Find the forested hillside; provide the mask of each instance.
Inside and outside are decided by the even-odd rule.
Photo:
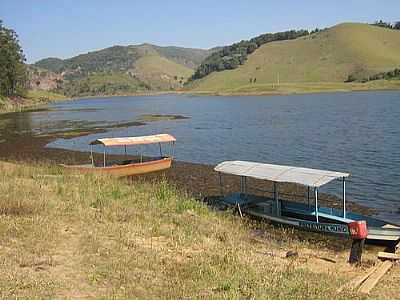
[[[79,55],[68,59],[48,58],[36,62],[33,67],[47,70],[61,77],[57,79],[55,91],[71,96],[77,96],[111,94],[127,94],[139,92],[172,90],[183,87],[184,82],[193,74],[193,68],[197,67],[213,50],[194,49],[170,46],[164,47],[148,44],[128,46],[116,46]]]

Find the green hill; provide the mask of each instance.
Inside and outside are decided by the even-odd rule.
[[[48,71],[57,72],[64,68],[65,63],[64,60],[57,58],[50,57],[41,60],[34,64],[35,67],[48,70]]]
[[[312,85],[325,89],[335,88],[339,89],[349,77],[360,80],[381,72],[392,70],[400,66],[400,31],[364,24],[344,23],[325,30],[292,40],[280,41],[264,44],[248,56],[244,64],[233,70],[214,72],[203,78],[190,83],[187,87],[195,91],[226,92],[252,92],[275,91],[282,87],[288,91],[292,85],[294,90],[300,89],[312,90]]]
[[[57,86],[54,90],[61,92],[69,96],[78,96],[108,94],[117,94],[176,89],[182,87],[184,82],[193,74],[194,70],[201,62],[207,56],[214,50],[209,50],[175,47],[162,47],[149,44],[127,46],[116,46],[79,55],[68,59],[48,58],[36,62],[33,66],[37,68],[45,69],[61,76],[57,78]]]
[[[154,45],[149,45],[152,47],[162,56],[177,63],[185,66],[191,69],[195,69],[209,54],[219,49],[215,48],[207,50],[191,48],[187,48],[171,46],[163,47],[158,46]]]

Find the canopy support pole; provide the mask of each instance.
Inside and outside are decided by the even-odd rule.
[[[106,148],[104,145],[103,163],[103,166],[106,167]]]
[[[127,146],[125,145],[124,144],[125,156],[127,156]]]
[[[218,175],[219,173],[219,177],[220,191],[221,195],[224,196],[223,184],[222,179],[222,175],[219,171]]]
[[[273,188],[275,204],[276,204],[276,212],[277,216],[280,216],[281,214],[279,202],[278,195],[278,187],[276,182],[274,182]]]
[[[94,163],[93,152],[93,145],[90,145],[90,154],[92,167],[94,167]]]
[[[307,195],[308,207],[310,210],[310,188],[308,185],[307,190]]]
[[[346,186],[345,177],[343,177],[343,183],[342,181],[343,185],[343,218],[346,218]]]
[[[161,143],[159,143],[159,145],[160,157],[162,157],[162,150]]]
[[[171,158],[175,157],[174,156],[175,144],[175,142],[171,142]]]
[[[317,224],[319,222],[318,209],[318,188],[316,188],[314,189],[315,197],[315,212],[316,220]]]
[[[245,199],[246,197],[247,189],[246,187],[247,177],[244,176],[240,176],[240,192],[242,198],[242,195]]]

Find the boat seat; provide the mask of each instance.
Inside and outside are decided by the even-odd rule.
[[[318,211],[318,216],[321,217],[328,219],[329,219],[346,223],[348,224],[349,223],[354,222],[354,220],[345,218],[342,217],[329,214],[328,214]],[[315,216],[315,212],[314,210],[311,214],[311,215]]]
[[[341,217],[330,214],[325,213],[320,211],[318,211],[318,216],[321,217],[328,219],[329,219],[346,223],[350,223],[354,221],[354,220]],[[294,207],[289,207],[285,205],[285,206],[282,207],[282,210],[293,213],[302,214],[308,213],[310,215],[315,216],[315,211],[307,211],[303,209],[293,208]]]
[[[302,214],[309,213],[310,215],[314,212],[310,210],[311,211],[306,211],[303,209],[296,208],[290,207],[289,207],[286,205],[282,205],[281,209],[283,210],[281,211],[284,211],[298,214]]]
[[[274,210],[274,206],[273,203],[269,202],[260,202],[256,204],[258,206],[262,208],[264,213],[272,214]]]

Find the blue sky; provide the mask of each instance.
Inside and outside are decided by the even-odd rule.
[[[29,63],[45,57],[59,57],[64,58],[94,50],[116,45],[138,44],[146,42],[162,45],[173,45],[189,47],[208,48],[220,45],[225,45],[243,39],[247,39],[262,33],[302,28],[309,29],[327,27],[346,21],[363,22],[372,22],[379,19],[390,21],[400,21],[400,0],[371,1],[367,0],[339,0],[335,1],[311,0],[307,1],[283,0],[277,1],[257,0],[239,1],[217,0],[185,1],[181,0],[169,1],[123,1],[83,0],[79,1],[51,0],[0,0],[0,17],[5,25],[16,30]]]

